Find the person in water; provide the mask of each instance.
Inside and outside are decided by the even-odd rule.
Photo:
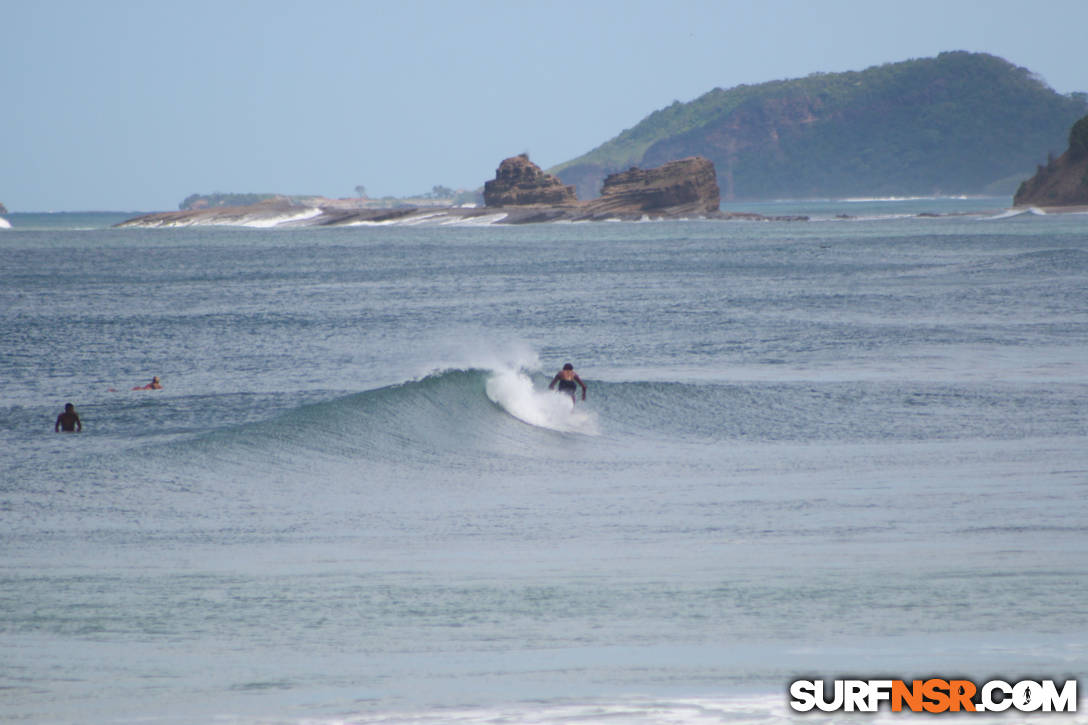
[[[153,376],[152,381],[148,384],[144,386],[138,386],[131,389],[133,390],[158,390],[163,388],[157,376]]]
[[[58,415],[55,425],[55,432],[59,432],[62,430],[65,432],[82,432],[82,427],[81,420],[72,403],[67,403],[63,412]]]
[[[567,393],[572,399],[572,404],[576,401],[577,386],[580,385],[582,389],[582,400],[586,400],[586,385],[575,372],[572,363],[566,363],[563,367],[554,377],[549,385],[549,389],[555,389],[558,384],[558,391]]]

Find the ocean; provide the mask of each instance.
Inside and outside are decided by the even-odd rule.
[[[13,723],[320,725],[339,723],[804,723],[913,721],[910,714],[800,714],[789,706],[792,680],[857,678],[1076,679],[1088,668],[1088,215],[1006,214],[1007,199],[910,199],[765,203],[744,208],[770,215],[805,214],[809,221],[690,221],[530,225],[369,225],[346,228],[110,228],[130,214],[10,214],[0,244],[0,718]],[[569,361],[589,388],[584,403],[547,391],[548,381]],[[53,422],[69,401],[81,416],[81,434],[55,434]],[[1080,713],[1042,716],[1047,722],[1088,722]],[[139,391],[155,375],[164,389]]]

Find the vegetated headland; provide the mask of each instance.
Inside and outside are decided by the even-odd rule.
[[[413,199],[369,199],[360,185],[358,198],[340,199],[270,194],[246,195],[192,195],[180,204],[184,211],[142,217],[123,224],[172,225],[191,223],[325,225],[392,222],[429,216],[508,223],[615,218],[687,218],[691,216],[757,217],[708,209],[706,184],[691,177],[682,182],[673,177],[674,191],[634,201],[630,195],[632,179],[626,179],[628,197],[616,196],[620,174],[638,170],[642,184],[661,184],[661,175],[648,182],[644,170],[663,169],[679,160],[701,159],[708,164],[720,202],[765,200],[978,195],[1011,196],[1043,157],[1052,168],[1073,124],[1088,111],[1088,93],[1059,94],[1029,70],[988,54],[957,51],[842,73],[814,73],[804,78],[713,90],[688,103],[674,102],[585,154],[544,171],[535,166],[500,166],[492,185],[502,182],[503,174],[520,173],[513,186],[531,188],[546,177],[552,180],[529,194],[487,195],[487,189],[454,191],[440,186]],[[702,190],[686,197],[675,192],[686,185]]]
[[[1031,175],[1037,163],[1064,148],[1069,127],[1088,111],[1088,93],[1058,94],[1033,72],[992,55],[959,51],[842,73],[815,73],[803,78],[715,89],[686,104],[676,101],[583,155],[548,169],[565,183],[575,186],[581,198],[593,198],[606,175],[633,166],[653,166],[678,157],[703,156],[716,165],[724,202],[750,200],[979,195],[1012,195],[1019,183]]]

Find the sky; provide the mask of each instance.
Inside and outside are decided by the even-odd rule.
[[[992,53],[1036,73],[1060,94],[1088,90],[1088,0],[894,0],[592,0],[521,2],[517,0],[259,0],[94,0],[0,0],[0,201],[11,211],[172,211],[190,193],[246,192],[354,197],[359,184],[373,197],[427,193],[434,185],[473,189],[492,177],[501,159],[525,152],[544,169],[579,156],[676,100],[689,101],[713,89],[848,70],[960,50]]]

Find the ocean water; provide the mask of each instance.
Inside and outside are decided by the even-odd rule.
[[[914,200],[753,204],[763,214],[809,213],[810,222],[692,222],[561,224],[520,227],[376,226],[341,229],[110,229],[123,215],[9,215],[0,250],[0,721],[39,723],[807,723],[912,720],[911,715],[798,715],[787,707],[790,680],[844,677],[1080,678],[1088,664],[1088,215],[1007,215],[997,200]],[[546,391],[551,376],[569,360],[589,386],[584,404]],[[84,422],[79,435],[54,435],[52,422],[68,401]],[[132,390],[159,375],[162,391]]]

